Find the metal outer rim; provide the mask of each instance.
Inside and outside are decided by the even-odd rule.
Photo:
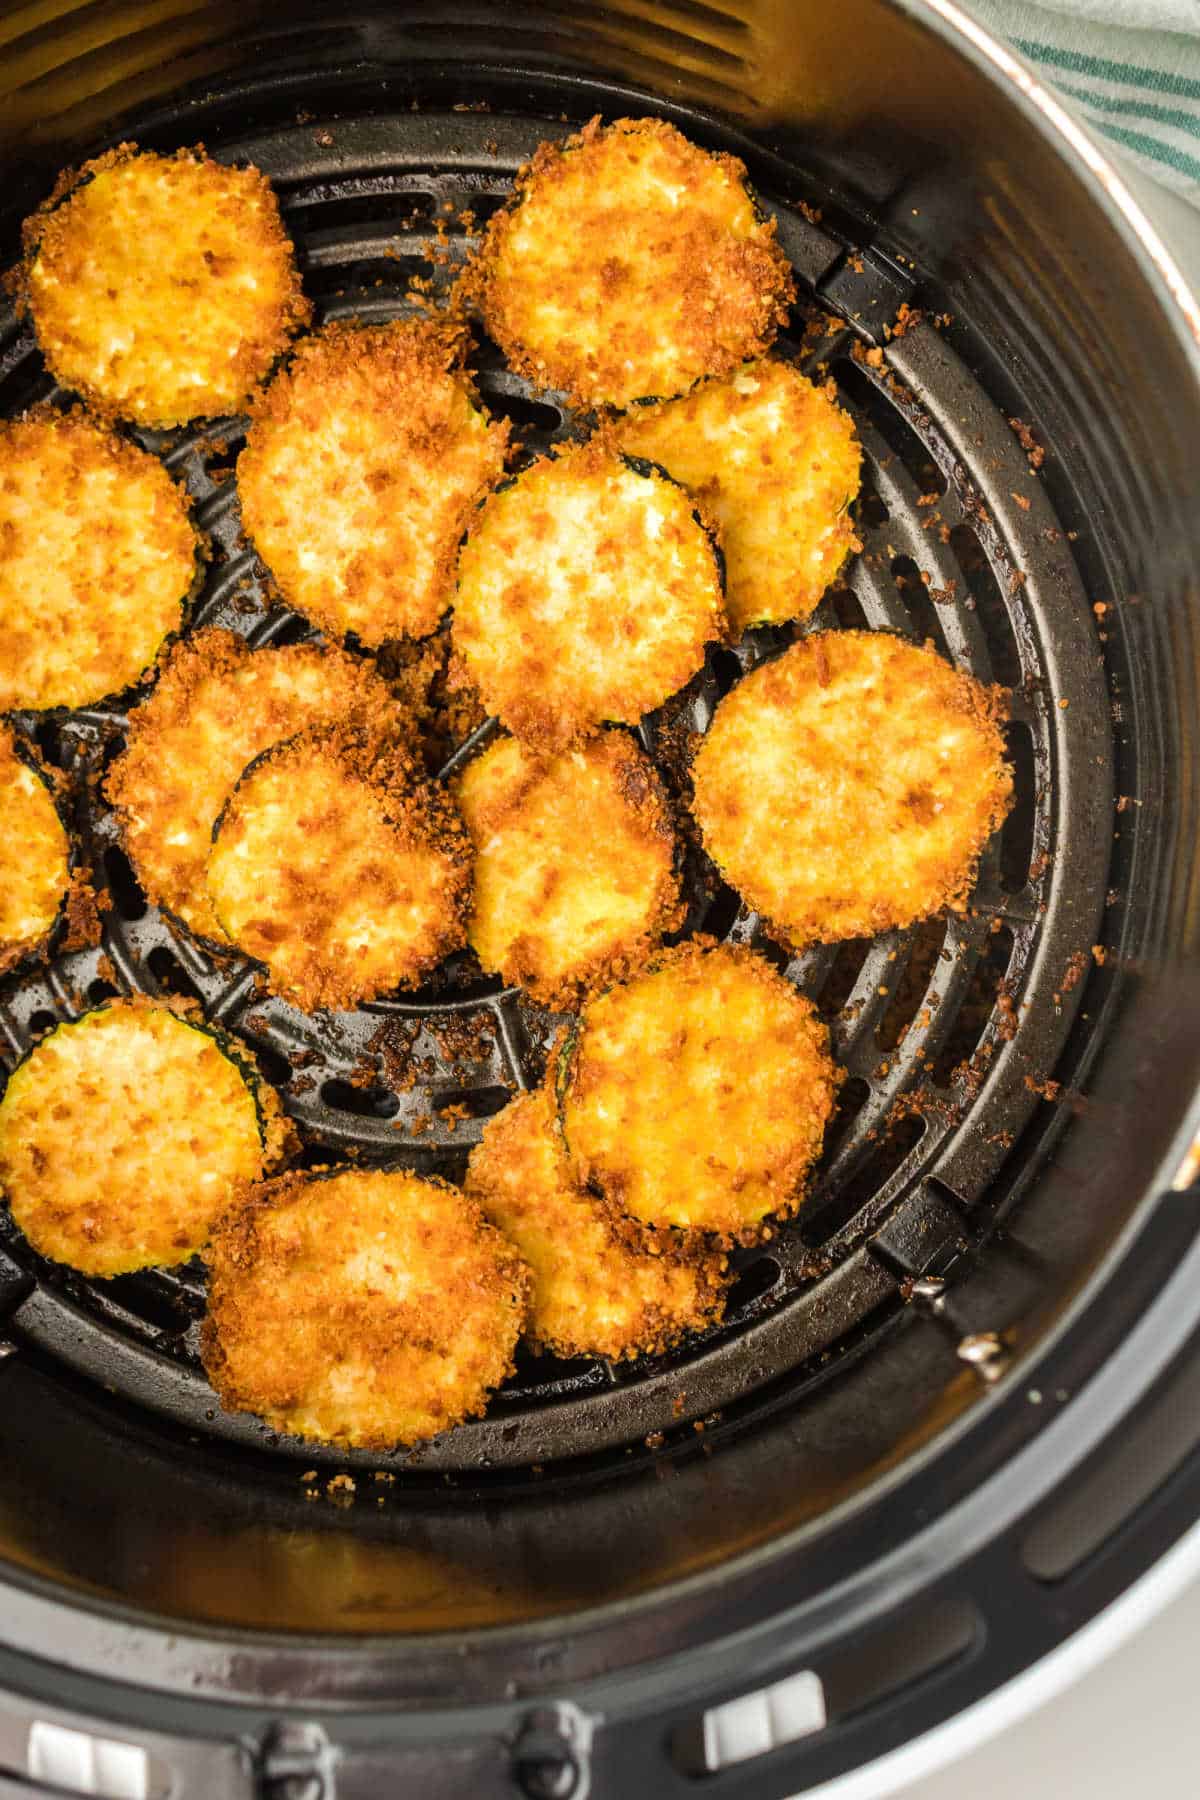
[[[995,1739],[1001,1732],[1029,1717],[1083,1678],[1147,1626],[1200,1577],[1200,1526],[1199,1522],[1117,1600],[1047,1656],[988,1696],[897,1751],[860,1766],[856,1771],[805,1791],[804,1800],[879,1800],[937,1772]]]
[[[950,0],[889,0],[899,10],[956,42],[956,48],[977,62],[986,61],[992,77],[1002,77],[1012,90],[1016,103],[1061,142],[1053,145],[1078,174],[1081,163],[1091,186],[1093,196],[1153,281],[1164,288],[1172,304],[1168,315],[1175,326],[1184,326],[1183,340],[1193,360],[1200,362],[1200,303],[1156,229],[1131,192],[1118,170],[1079,120],[1043,85],[1025,62]]]
[[[1092,188],[1092,196],[1125,241],[1153,286],[1166,290],[1168,320],[1176,328],[1200,378],[1200,294],[1195,294],[1156,228],[1113,163],[1086,128],[1037,77],[1026,62],[959,7],[953,0],[890,0],[899,10],[957,43],[959,51],[989,65],[989,73],[1010,85],[1015,102],[1051,134],[1050,143]],[[1200,1174],[1200,1116],[1196,1128],[1182,1149],[1170,1185],[1178,1191],[1190,1185]]]
[[[1166,315],[1179,334],[1200,378],[1200,297],[1192,289],[1160,235],[1116,167],[1082,123],[1043,84],[1024,61],[951,0],[889,0],[894,7],[957,44],[959,51],[989,65],[988,73],[1007,82],[1017,103],[1051,134],[1051,146],[1090,184],[1093,198],[1123,238],[1154,287],[1166,290]],[[1178,1191],[1190,1185],[1200,1173],[1200,1104],[1198,1100],[1196,1126],[1182,1147],[1169,1185]]]

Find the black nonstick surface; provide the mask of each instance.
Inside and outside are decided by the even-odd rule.
[[[900,315],[913,287],[904,269],[814,222],[786,164],[751,153],[751,175],[795,265],[802,297],[779,352],[834,381],[863,441],[866,477],[857,515],[863,548],[803,630],[866,625],[932,641],[960,667],[1013,688],[1010,740],[1018,803],[984,860],[969,912],[863,942],[819,948],[791,961],[690,845],[688,928],[755,945],[820,1005],[849,1078],[811,1200],[763,1249],[742,1253],[726,1322],[668,1356],[626,1365],[524,1357],[486,1416],[412,1453],[335,1456],[339,1465],[391,1468],[404,1480],[605,1455],[685,1421],[702,1422],[787,1372],[795,1393],[905,1304],[937,1305],[940,1275],[989,1236],[995,1203],[1018,1182],[1021,1132],[1046,1093],[1076,1014],[1102,924],[1112,825],[1111,721],[1091,606],[1023,439],[967,372],[935,322]],[[133,696],[64,716],[18,715],[16,723],[49,761],[73,774],[79,841],[110,901],[100,945],[23,969],[0,986],[0,1032],[9,1069],[44,1031],[115,991],[197,995],[208,1015],[255,1048],[300,1131],[307,1161],[388,1159],[458,1179],[484,1119],[539,1076],[557,1020],[457,957],[425,989],[346,1013],[307,1017],[268,994],[254,965],[200,943],[145,902],[95,780],[118,749]],[[519,161],[564,126],[464,110],[292,126],[208,147],[223,160],[256,162],[276,184],[319,318],[387,318],[446,288],[480,226],[504,199]],[[205,1283],[201,1264],[92,1283],[39,1259],[0,1212],[0,1278],[26,1294],[9,1319],[11,1333],[128,1399],[216,1439],[319,1462],[321,1451],[220,1410],[198,1364],[196,1340]],[[138,435],[190,489],[213,555],[189,628],[225,624],[259,645],[306,635],[306,623],[273,601],[260,564],[241,536],[233,468],[245,421],[220,419],[197,431]],[[741,674],[792,641],[792,628],[758,628],[733,650],[711,650],[704,673],[639,732],[677,795],[687,781],[679,746]],[[472,363],[488,406],[511,417],[528,454],[585,428],[554,395],[534,394],[482,337]],[[9,315],[0,338],[0,409],[12,415],[36,399],[58,399],[27,329]],[[986,1335],[962,1342],[963,1361],[995,1374],[1004,1354]],[[491,731],[487,724],[444,762],[448,773]],[[747,153],[735,135],[706,127],[702,139]]]

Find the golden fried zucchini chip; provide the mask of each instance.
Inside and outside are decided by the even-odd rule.
[[[202,1353],[208,1375],[225,1408],[259,1414],[275,1429],[345,1445],[381,1450],[419,1442],[484,1411],[489,1394],[513,1371],[513,1351],[524,1319],[530,1278],[515,1249],[485,1219],[477,1203],[453,1187],[396,1169],[295,1173],[258,1187],[220,1222],[209,1249],[209,1312],[202,1332]]]
[[[257,1180],[282,1156],[288,1137],[276,1094],[261,1077],[249,1053],[206,1026],[200,1016],[140,997],[116,1000],[56,1028],[32,1049],[11,1077],[0,1103],[0,1182],[15,1221],[37,1251],[89,1275],[109,1277],[147,1266],[177,1264],[203,1248],[214,1220],[230,1205],[237,1184]]]
[[[562,390],[578,404],[627,406],[641,397],[664,398],[681,393],[703,376],[720,375],[770,347],[795,291],[789,265],[746,185],[744,167],[735,157],[703,151],[663,120],[621,120],[602,128],[598,119],[562,143],[544,143],[518,175],[513,201],[494,216],[466,282],[466,294],[478,300],[484,322],[514,368],[541,387]]]
[[[244,525],[289,603],[334,636],[353,634],[373,648],[387,639],[431,634],[451,599],[457,547],[474,504],[503,474],[509,425],[489,419],[461,365],[467,341],[462,326],[439,320],[399,320],[367,327],[335,323],[305,341],[257,402],[247,443],[238,461],[237,476]]]
[[[331,725],[361,716],[384,717],[390,705],[387,687],[371,665],[333,647],[304,644],[251,650],[240,636],[224,629],[208,629],[173,646],[148,697],[130,714],[125,748],[107,775],[106,792],[121,818],[123,841],[149,899],[173,913],[191,930],[222,942],[225,938],[207,895],[205,872],[215,820],[245,767],[273,744],[315,725]]]
[[[169,428],[197,418],[238,412],[293,336],[311,317],[273,190],[258,169],[223,167],[196,149],[161,155],[125,144],[64,177],[46,206],[25,222],[24,300],[48,366],[57,380],[102,413],[152,427]]]
[[[23,708],[79,707],[128,687],[151,665],[163,644],[181,625],[183,608],[196,580],[200,540],[189,518],[189,500],[157,459],[87,417],[80,408],[62,415],[47,409],[0,426],[0,712]]]
[[[488,707],[513,733],[545,751],[566,748],[607,721],[633,723],[681,687],[702,664],[706,642],[724,637],[726,627],[720,566],[710,538],[683,489],[655,469],[629,464],[598,438],[537,462],[490,497],[478,513],[461,550],[452,631],[456,657]]]
[[[474,900],[467,936],[484,968],[526,988],[543,1004],[562,1009],[596,986],[638,966],[682,920],[674,831],[666,798],[655,768],[625,731],[608,731],[543,761],[510,737],[496,738],[463,770],[455,795],[475,846]]]
[[[45,944],[58,919],[70,886],[70,844],[47,779],[31,756],[20,749],[9,727],[0,724],[0,859],[0,975]]]
[[[614,1360],[666,1351],[685,1333],[715,1323],[723,1313],[726,1258],[718,1252],[685,1249],[678,1233],[658,1233],[622,1216],[609,1204],[576,1185],[564,1154],[552,1092],[545,1087],[519,1096],[487,1124],[468,1166],[466,1186],[488,1217],[518,1249],[532,1273],[532,1295],[526,1333],[534,1344],[562,1356],[599,1356]]]
[[[803,1199],[805,1179],[820,1153],[841,1075],[831,1059],[827,1032],[809,1001],[749,948],[693,941],[666,952],[648,970],[587,1004],[560,1063],[562,1125],[576,1177],[646,1224],[700,1229],[727,1241],[753,1242],[765,1235],[763,1221],[795,1212]]]
[[[751,364],[672,401],[638,409],[614,423],[614,435],[624,452],[659,463],[691,492],[720,529],[726,564],[727,609],[735,631],[756,623],[785,621],[809,615],[857,543],[849,509],[859,490],[861,456],[852,421],[838,405],[832,381],[816,388],[790,363],[768,360]]]
[[[813,634],[748,675],[722,700],[695,759],[693,808],[706,848],[728,880],[783,938],[796,946],[868,935],[967,904],[980,851],[1010,809],[1013,785],[1001,729],[1008,696],[956,670],[934,650],[885,633],[846,631]]]
[[[207,869],[208,894],[224,932],[247,954],[265,964],[275,991],[305,1009],[349,1009],[396,987],[412,987],[441,960],[465,944],[472,860],[469,836],[447,794],[419,777],[408,754],[367,727],[312,730],[271,748],[247,767],[218,820]]]

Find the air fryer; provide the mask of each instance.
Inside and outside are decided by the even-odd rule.
[[[673,1354],[628,1365],[526,1357],[485,1416],[412,1453],[332,1452],[221,1411],[198,1366],[199,1268],[91,1282],[41,1261],[0,1214],[0,1792],[341,1800],[395,1793],[545,1798],[798,1794],[875,1760],[990,1693],[1063,1642],[1164,1554],[1200,1513],[1200,1247],[1189,1148],[1200,1120],[1200,888],[1197,884],[1200,326],[1192,301],[1118,181],[1025,74],[943,0],[628,0],[603,6],[151,4],[49,2],[0,21],[5,256],[60,168],[125,139],[255,162],[275,183],[319,317],[389,318],[410,305],[416,279],[442,294],[534,146],[591,118],[654,114],[741,158],[795,268],[800,298],[780,350],[835,384],[864,445],[861,546],[814,623],[896,629],[1011,689],[1016,807],[986,855],[968,912],[790,959],[692,853],[691,925],[759,948],[820,1004],[849,1077],[814,1192],[797,1219],[739,1262],[727,1320]],[[113,991],[189,994],[257,1051],[298,1125],[307,1161],[386,1160],[458,1178],[484,1119],[539,1074],[554,1019],[460,963],[417,995],[309,1019],[259,991],[249,965],[206,950],[145,902],[96,781],[122,740],[118,705],[15,720],[74,781],[79,836],[110,897],[101,943],[16,972],[0,987],[0,1029],[10,1067],[42,1030]],[[308,629],[275,601],[240,530],[232,469],[245,421],[142,437],[186,483],[214,552],[196,620],[276,643]],[[665,766],[680,723],[702,732],[721,693],[789,636],[767,627],[710,656],[702,675],[641,734]],[[517,377],[483,338],[472,361],[485,400],[535,450],[577,432],[577,418]],[[0,335],[0,404],[8,414],[55,393],[26,323],[7,310]]]

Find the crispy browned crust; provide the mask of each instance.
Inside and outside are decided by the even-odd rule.
[[[104,915],[112,909],[112,898],[107,890],[96,885],[93,870],[81,860],[72,868],[68,890],[62,908],[62,932],[60,947],[65,952],[98,947],[102,941]]]
[[[209,1250],[208,1312],[200,1342],[207,1374],[226,1409],[256,1413],[278,1430],[379,1451],[422,1441],[484,1411],[488,1396],[513,1370],[513,1352],[528,1302],[529,1276],[515,1249],[488,1223],[476,1201],[438,1180],[420,1179],[401,1170],[295,1172],[250,1189],[217,1226]]]
[[[706,848],[727,878],[781,939],[800,949],[812,942],[872,935],[968,902],[980,852],[1013,803],[1002,728],[1009,696],[953,668],[931,645],[918,646],[886,633],[846,631],[812,634],[743,679],[723,700],[695,758],[693,808]]]
[[[274,989],[307,1010],[346,1010],[393,988],[415,986],[440,960],[465,944],[474,857],[465,827],[446,791],[422,779],[408,745],[395,739],[392,716],[386,711],[376,720],[301,733],[258,756],[243,773],[215,827],[207,872],[209,897],[226,935],[267,968]]]
[[[157,459],[76,408],[64,413],[43,406],[0,427],[0,710],[86,705],[133,684],[153,663],[161,648],[180,627],[184,608],[197,581],[203,545],[190,517],[190,500]]]
[[[818,1159],[842,1074],[830,1056],[828,1034],[810,1002],[751,949],[698,938],[663,952],[639,975],[585,1005],[560,1067],[559,1088],[563,1130],[575,1177],[642,1222],[708,1234],[720,1244],[757,1242],[770,1235],[770,1220],[792,1215],[803,1201],[807,1176]]]
[[[274,1167],[294,1142],[294,1133],[249,1051],[206,1025],[198,1007],[135,996],[111,1001],[52,1032],[37,1043],[11,1077],[0,1105],[0,1179],[17,1223],[38,1251],[90,1275],[109,1277],[142,1267],[178,1263],[202,1248],[214,1218],[228,1205],[239,1182],[257,1179]]]
[[[724,638],[727,630],[720,565],[709,531],[683,489],[659,471],[630,465],[600,433],[587,442],[538,460],[481,505],[460,552],[452,633],[459,679],[475,683],[487,707],[514,733],[543,755],[565,750],[607,722],[634,723],[684,685],[703,663],[705,644]]]
[[[173,645],[151,692],[129,715],[125,748],[106,776],[105,791],[120,817],[124,844],[148,897],[201,935],[225,941],[207,896],[205,877],[213,824],[244,767],[271,745],[309,726],[372,719],[381,730],[390,710],[388,689],[373,666],[335,647],[304,644],[252,650],[241,636],[225,629],[208,629]]]
[[[815,387],[790,362],[768,359],[740,367],[722,380],[704,383],[679,399],[635,409],[614,423],[614,438],[626,452],[658,463],[690,490],[719,527],[726,566],[727,608],[734,628],[808,616],[834,579],[848,554],[859,548],[849,509],[859,490],[861,456],[852,421],[839,405],[833,381]]]
[[[215,820],[243,769],[269,746],[312,725],[371,719],[377,729],[402,729],[398,714],[390,709],[389,690],[372,665],[329,645],[291,644],[254,650],[235,632],[211,628],[173,645],[147,698],[131,712],[124,749],[106,777],[103,788],[121,820],[122,839],[148,897],[202,936],[226,941],[205,889],[205,873]]]
[[[664,120],[619,120],[603,128],[598,117],[562,143],[544,143],[518,174],[511,204],[495,215],[464,278],[463,300],[480,307],[486,326],[514,368],[540,387],[562,390],[578,405],[628,405],[638,399],[678,395],[704,376],[721,374],[769,348],[795,294],[790,267],[776,240],[775,223],[762,218],[745,184],[745,166],[734,157],[700,150]],[[685,195],[679,205],[649,204],[637,190],[637,165],[652,166],[660,180]]]
[[[71,891],[70,844],[54,799],[51,783],[31,750],[19,754],[11,728],[0,721],[0,877],[0,976],[27,958],[43,952],[62,915]]]
[[[484,967],[527,989],[540,1003],[560,1011],[639,968],[684,917],[677,871],[677,847],[668,800],[654,767],[627,732],[615,730],[601,733],[573,751],[543,762],[510,738],[495,739],[465,768],[454,789],[476,851],[474,898],[468,937]]]
[[[244,525],[288,601],[329,632],[375,646],[390,638],[432,633],[451,598],[457,547],[473,507],[503,473],[510,426],[488,418],[462,365],[469,339],[463,324],[439,317],[366,326],[337,322],[299,344],[289,364],[258,399],[237,473]]]
[[[25,251],[18,304],[31,315],[46,362],[59,381],[81,395],[98,414],[165,429],[204,416],[239,411],[294,335],[312,317],[271,185],[258,169],[219,165],[196,146],[164,156],[125,143],[59,178],[52,195],[23,225]],[[253,281],[251,293],[237,277]]]
[[[491,1220],[516,1246],[532,1273],[532,1291],[526,1335],[534,1346],[565,1357],[599,1356],[614,1360],[665,1352],[686,1333],[716,1322],[724,1310],[727,1262],[723,1254],[688,1243],[681,1233],[656,1231],[622,1216],[610,1203],[581,1189],[573,1180],[562,1144],[552,1089],[549,1085],[517,1097],[487,1125],[469,1163],[465,1185]]]

